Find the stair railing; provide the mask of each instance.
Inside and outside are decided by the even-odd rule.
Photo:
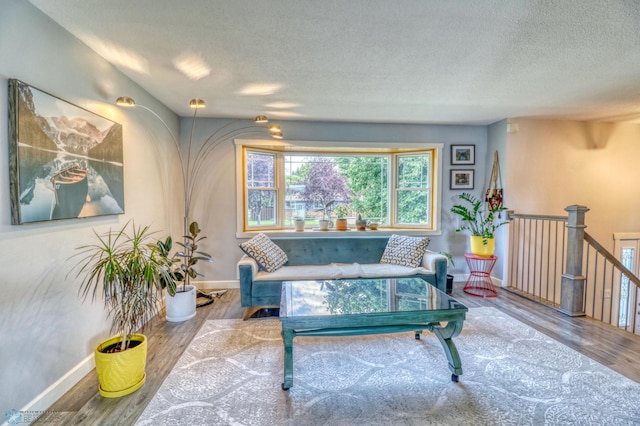
[[[530,215],[510,213],[508,278],[506,289],[541,303],[549,305],[570,316],[586,315],[640,335],[639,307],[640,293],[640,279],[595,239],[585,231],[585,215],[588,210],[585,206],[568,206],[566,216]]]

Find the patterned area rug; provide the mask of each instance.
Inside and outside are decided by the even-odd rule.
[[[463,373],[458,384],[451,382],[444,351],[435,336],[426,331],[421,340],[415,340],[412,333],[357,337],[297,337],[294,342],[294,386],[287,392],[281,390],[283,352],[279,319],[207,321],[138,420],[137,425],[472,425],[636,425],[640,422],[640,385],[599,364],[493,308],[474,308],[469,311],[462,333],[454,339],[462,358]]]

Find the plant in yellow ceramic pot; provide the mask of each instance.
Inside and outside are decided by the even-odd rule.
[[[489,256],[493,255],[495,246],[495,232],[499,227],[508,223],[508,221],[501,221],[497,219],[497,214],[507,208],[503,207],[490,208],[486,211],[482,209],[483,201],[468,193],[463,193],[457,197],[464,203],[454,205],[450,211],[460,217],[463,223],[460,227],[456,229],[456,232],[467,230],[471,232],[471,250],[473,254],[484,256]]]
[[[171,265],[151,240],[152,234],[148,227],[136,226],[133,222],[129,222],[120,230],[99,234],[94,231],[98,241],[94,244],[78,247],[80,258],[72,269],[77,278],[81,278],[80,293],[85,300],[90,295],[93,300],[102,293],[105,307],[112,322],[111,328],[117,335],[100,343],[94,351],[100,394],[105,397],[114,398],[132,393],[144,384],[146,376],[145,372],[147,345],[146,337],[136,332],[143,327],[146,321],[158,312],[162,295],[162,291],[166,288],[170,294],[175,294],[176,288],[175,281],[171,275]]]

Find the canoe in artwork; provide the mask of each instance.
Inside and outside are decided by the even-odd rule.
[[[88,192],[88,169],[77,165],[71,165],[59,171],[52,176],[51,180],[54,190],[56,204],[52,213],[52,219],[57,219],[78,217],[86,201]]]

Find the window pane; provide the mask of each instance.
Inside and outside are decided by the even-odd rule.
[[[415,188],[429,188],[429,156],[425,155],[413,155],[411,156],[401,156],[398,160],[398,189]]]
[[[619,327],[627,327],[629,324],[631,285],[630,281],[627,276],[623,275],[622,274],[621,281],[618,324]],[[628,269],[632,271],[634,270],[633,260],[636,251],[632,248],[622,248],[622,264]]]
[[[260,187],[275,188],[275,171],[274,173],[275,155],[252,152],[247,152],[247,162],[246,166],[247,170],[247,187]]]
[[[247,193],[247,227],[264,226],[274,226],[277,222],[277,194],[275,186],[275,154],[247,151],[246,156],[246,182],[245,182]]]
[[[285,180],[286,184],[285,201],[285,220],[288,225],[294,216],[304,216],[309,224],[317,223],[318,219],[327,216],[334,218],[338,216],[345,217],[353,224],[358,213],[365,218],[387,224],[387,191],[389,156],[340,156],[318,155],[285,155]]]
[[[401,190],[397,192],[398,218],[398,223],[403,224],[416,224],[425,225],[429,223],[429,217],[428,213],[429,209],[428,200],[428,191],[424,190]]]
[[[430,168],[431,154],[425,154],[423,155],[404,155],[398,156],[397,163],[397,203],[396,207],[397,211],[397,223],[405,225],[429,225],[429,209]]]
[[[389,224],[388,207],[388,200],[389,190],[388,186],[390,156],[354,156],[352,157],[344,157],[338,159],[340,169],[349,179],[349,188],[353,191],[354,195],[352,198],[352,209],[354,215],[361,214],[364,219],[368,219],[383,225]]]
[[[276,203],[276,190],[258,190],[250,189],[248,192],[248,226],[257,226],[272,225],[276,223],[277,214]]]

